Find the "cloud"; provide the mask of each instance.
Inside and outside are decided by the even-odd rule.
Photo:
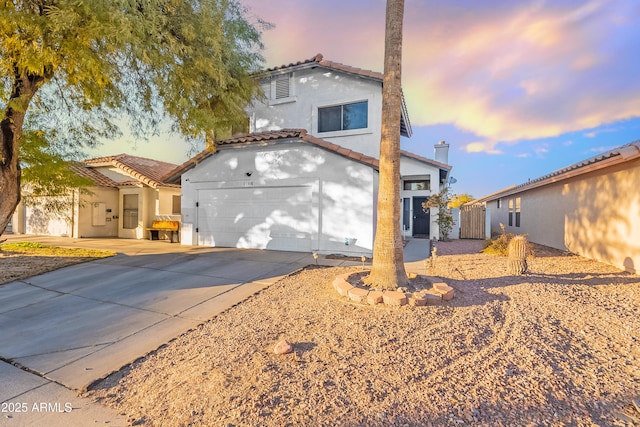
[[[463,146],[462,149],[468,153],[478,153],[483,152],[489,154],[502,154],[502,151],[495,148],[496,142],[473,142]]]
[[[415,26],[406,36],[408,57],[421,59],[409,63],[406,84],[413,122],[419,124],[454,122],[459,127],[491,140],[504,142],[549,137],[640,116],[640,83],[628,72],[618,74],[619,66],[640,71],[640,64],[628,54],[634,49],[611,49],[611,39],[621,47],[634,45],[640,31],[619,20],[629,3],[619,1],[607,2],[590,1],[582,6],[571,6],[564,9],[554,3],[532,3],[520,7],[493,8],[494,16],[466,14],[456,17],[454,7],[438,21]],[[423,43],[432,43],[437,47],[423,51],[421,44],[410,41],[420,38]],[[637,7],[632,13],[639,15]]]
[[[451,124],[462,130],[479,136],[483,142],[466,145],[467,152],[499,152],[498,143],[515,143],[522,140],[552,137],[640,116],[640,62],[631,52],[638,51],[640,36],[640,5],[626,0],[572,0],[553,2],[536,0],[513,2],[505,0],[430,2],[408,0],[405,5],[403,64],[403,86],[412,123],[416,126]],[[277,25],[265,34],[266,56],[270,66],[302,60],[320,52],[328,59],[354,66],[382,71],[384,44],[384,0],[370,0],[307,2],[296,0],[244,0],[255,14]]]

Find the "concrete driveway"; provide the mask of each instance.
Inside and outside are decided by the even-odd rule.
[[[119,251],[118,256],[69,267],[24,280],[0,286],[0,357],[71,389],[82,390],[90,384],[142,356],[278,280],[282,276],[314,262],[311,254],[288,252],[192,247],[158,241],[140,241],[109,239],[73,239],[41,237],[31,239],[47,244]],[[28,236],[15,236],[9,240],[29,240]]]

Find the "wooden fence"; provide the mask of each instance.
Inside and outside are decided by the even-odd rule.
[[[484,204],[478,204],[476,205],[464,205],[460,207],[460,239],[486,239],[485,229],[486,208]]]

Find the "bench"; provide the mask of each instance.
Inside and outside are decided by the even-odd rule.
[[[159,240],[159,232],[161,231],[170,232],[170,239],[171,243],[178,242],[179,240],[179,221],[159,220],[153,221],[153,222],[151,227],[146,229],[150,231],[150,240]]]

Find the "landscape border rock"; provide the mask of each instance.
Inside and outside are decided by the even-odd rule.
[[[361,304],[394,306],[399,307],[406,305],[414,307],[421,307],[429,305],[435,305],[443,301],[449,301],[454,298],[455,292],[453,288],[439,279],[413,274],[406,274],[411,279],[422,278],[431,284],[430,288],[412,292],[403,292],[399,290],[392,291],[388,290],[371,289],[351,284],[348,280],[352,275],[360,272],[350,272],[336,276],[332,284],[337,293],[353,302]]]

